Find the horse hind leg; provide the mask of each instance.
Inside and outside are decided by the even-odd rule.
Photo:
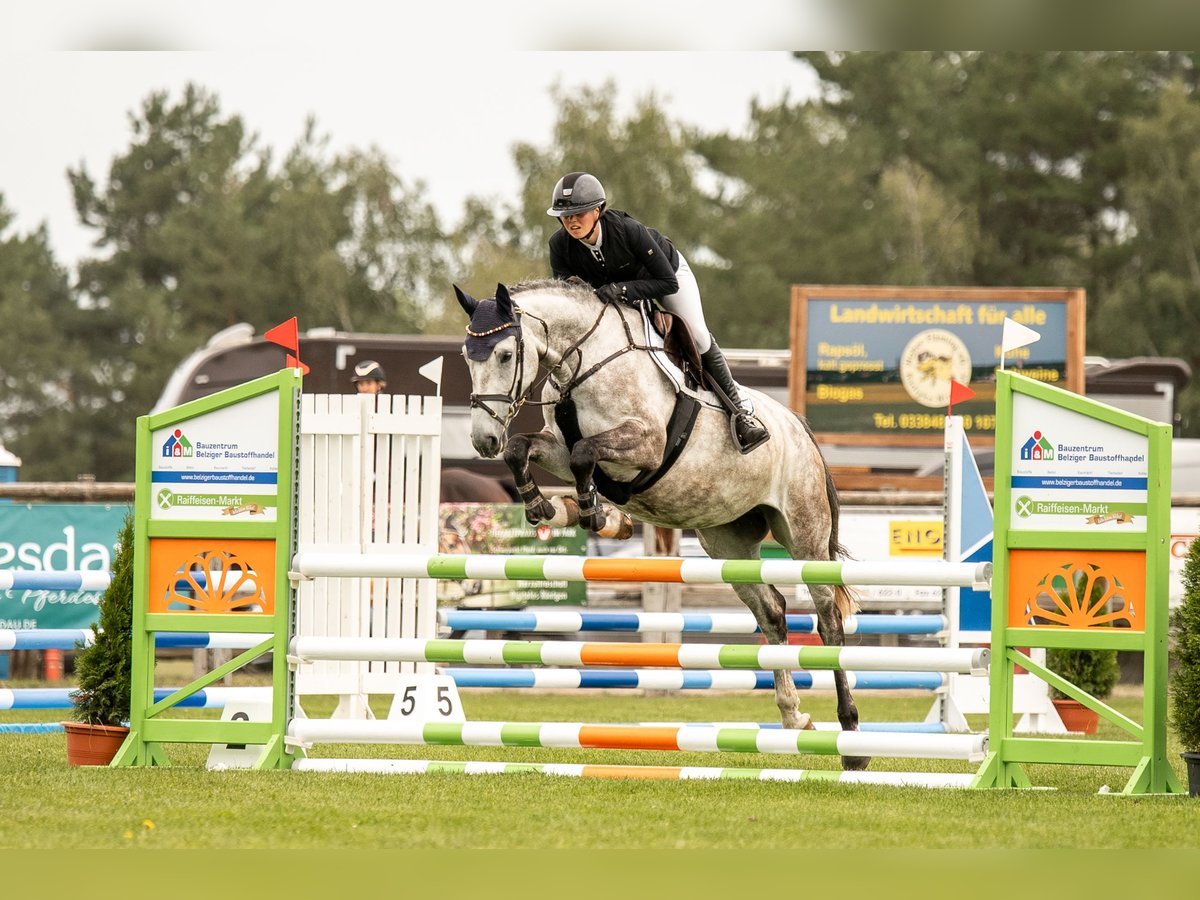
[[[697,535],[704,550],[714,559],[758,559],[758,548],[766,533],[766,526],[761,514],[751,514],[729,525],[698,530]],[[787,643],[786,602],[782,594],[771,585],[735,584],[732,589],[753,615],[765,639],[771,644],[782,645]],[[775,698],[783,726],[790,729],[810,729],[814,727],[810,715],[800,711],[800,697],[789,669],[774,671]]]
[[[829,531],[820,529],[820,521],[809,513],[809,509],[820,509],[820,496],[811,498],[809,505],[794,509],[790,517],[786,517],[774,510],[767,511],[773,536],[784,545],[793,559],[823,560],[834,558],[830,548]],[[817,614],[817,631],[826,646],[845,646],[844,615],[852,611],[853,601],[845,588],[825,585],[810,585],[809,589]],[[859,715],[850,690],[848,676],[840,669],[833,672],[839,724],[844,731],[858,731]],[[842,757],[843,768],[847,770],[861,770],[867,768],[870,757]]]
[[[827,585],[810,585],[809,589],[817,612],[818,632],[825,646],[844,646],[845,640],[842,610],[834,588]],[[843,731],[857,731],[859,724],[859,714],[851,693],[846,672],[840,668],[833,673],[837,703],[837,712],[839,723]],[[842,761],[844,769],[853,771],[865,769],[870,761],[870,757],[855,757],[843,756]]]
[[[787,645],[786,601],[782,594],[772,585],[734,585],[735,592],[754,615],[762,634],[770,644]],[[774,682],[775,698],[783,726],[789,729],[801,729],[806,730],[815,728],[811,715],[800,711],[800,695],[789,669],[774,670]]]

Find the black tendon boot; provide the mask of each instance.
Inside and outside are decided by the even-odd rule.
[[[752,414],[752,406],[743,403],[738,386],[733,378],[724,355],[713,338],[710,347],[701,357],[704,368],[714,380],[720,389],[717,393],[730,414],[733,437],[739,451],[743,454],[747,454],[767,441],[770,436],[768,431]]]

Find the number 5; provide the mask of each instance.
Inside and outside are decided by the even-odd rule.
[[[402,699],[400,711],[403,716],[411,715],[414,710],[416,703],[416,698],[415,693],[416,689],[416,685],[410,685],[405,688]]]

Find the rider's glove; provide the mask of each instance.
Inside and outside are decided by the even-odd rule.
[[[622,301],[628,303],[634,302],[632,299],[627,297],[625,285],[615,283],[610,283],[597,288],[595,292],[600,299],[606,302]]]

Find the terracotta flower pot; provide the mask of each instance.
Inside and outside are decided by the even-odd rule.
[[[1069,699],[1053,699],[1052,701],[1064,725],[1069,732],[1088,734],[1096,734],[1099,717],[1097,713],[1077,701]]]
[[[128,727],[84,724],[73,722],[63,722],[67,738],[67,762],[71,765],[107,766],[112,760],[129,732]]]

